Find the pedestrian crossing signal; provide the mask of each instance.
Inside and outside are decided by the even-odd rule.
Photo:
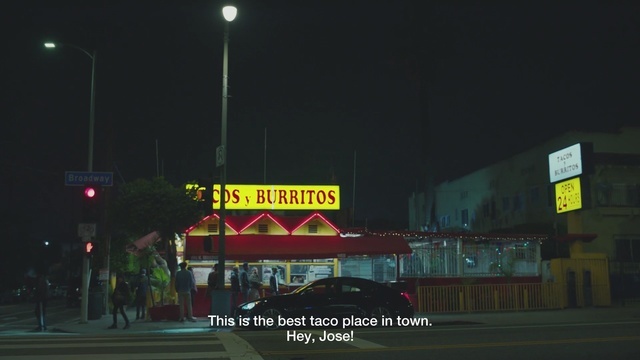
[[[85,253],[87,256],[91,256],[93,253],[95,246],[96,245],[92,242],[86,242],[85,245]]]

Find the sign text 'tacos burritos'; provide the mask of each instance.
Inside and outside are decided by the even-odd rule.
[[[339,186],[335,185],[235,185],[229,184],[225,186],[226,200],[225,209],[268,210],[340,210],[340,195]],[[220,185],[213,185],[213,209],[220,209]]]

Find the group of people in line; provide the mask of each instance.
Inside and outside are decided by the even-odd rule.
[[[231,308],[242,302],[252,301],[261,297],[260,293],[263,283],[260,275],[256,267],[249,269],[249,264],[244,262],[241,269],[234,265],[230,276]],[[192,267],[188,269],[186,261],[179,264],[180,270],[175,273],[175,289],[178,295],[178,299],[180,315],[179,322],[187,320],[193,322],[198,321],[193,315],[193,305],[197,290],[196,282]],[[124,329],[130,328],[130,323],[123,306],[129,303],[128,292],[129,285],[124,281],[124,275],[118,275],[116,287],[112,296],[113,310],[113,320],[112,329],[117,328],[117,315],[119,311],[125,322]],[[136,320],[145,319],[146,311],[146,295],[148,291],[148,278],[146,274],[146,270],[142,269],[135,290]],[[207,283],[206,297],[213,301],[214,290],[222,289],[218,285],[218,264],[215,264],[208,276]],[[272,295],[279,295],[278,269],[274,267],[269,279],[269,285]]]
[[[255,300],[261,297],[260,293],[263,283],[256,266],[249,270],[249,266],[246,262],[242,264],[242,271],[236,266],[234,266],[230,275],[231,304],[232,308],[240,302],[246,302]],[[270,289],[272,295],[279,295],[278,269],[274,267],[270,277]],[[217,282],[218,272],[216,263],[209,275],[208,284],[208,293],[217,288]]]
[[[241,302],[253,301],[261,297],[260,292],[263,283],[256,267],[249,269],[249,265],[245,261],[242,265],[242,271],[235,265],[230,275],[231,307],[232,309]],[[196,282],[192,267],[187,269],[187,262],[179,263],[180,270],[175,274],[175,289],[178,295],[180,314],[179,321],[183,322],[187,320],[193,322],[198,321],[193,315],[193,305],[197,290]],[[113,307],[112,312],[113,322],[109,329],[118,329],[118,312],[125,322],[123,329],[130,329],[130,322],[124,308],[130,303],[130,285],[126,282],[123,274],[118,274],[116,278],[116,284],[111,297]],[[45,317],[48,294],[48,282],[44,273],[39,273],[36,278],[35,295],[36,304],[35,313],[38,325],[37,330],[46,331]],[[134,294],[134,303],[136,307],[136,320],[144,320],[146,316],[146,309],[147,295],[149,288],[149,279],[145,269],[141,269],[140,273],[135,283]],[[212,301],[214,290],[222,289],[218,285],[218,264],[215,264],[208,276],[206,297]],[[270,276],[269,285],[272,295],[279,295],[278,269],[274,267]]]
[[[231,300],[231,310],[241,302],[246,302],[255,300],[261,297],[260,292],[262,285],[262,281],[256,266],[249,270],[249,266],[246,262],[242,264],[242,270],[234,266],[229,277],[230,282]],[[180,313],[180,321],[184,321],[185,307],[188,321],[197,321],[193,315],[193,299],[197,290],[195,279],[192,271],[185,270],[187,264],[183,262],[179,265],[181,270],[176,273],[176,290],[178,294]],[[214,264],[211,271],[208,275],[207,280],[206,298],[214,302],[214,291],[224,289],[224,284],[218,287],[219,281],[219,273],[218,264]],[[279,295],[278,269],[274,267],[270,277],[270,287],[272,295]]]

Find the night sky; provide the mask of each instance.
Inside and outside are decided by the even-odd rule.
[[[266,181],[270,184],[340,184],[344,209],[353,203],[355,153],[355,212],[359,223],[383,219],[396,229],[408,226],[407,201],[412,192],[423,187],[429,174],[441,182],[503,159],[571,129],[602,130],[639,123],[640,109],[640,7],[632,2],[541,2],[536,1],[498,2],[411,1],[235,1],[239,16],[231,23],[229,52],[228,183],[264,183],[265,128],[267,135]],[[44,49],[45,40],[69,43],[97,52],[96,81],[96,121],[94,171],[114,171],[117,184],[155,176],[158,172],[176,185],[217,173],[214,154],[220,142],[223,31],[222,2],[212,1],[5,1],[1,12],[3,45],[1,131],[3,222],[12,235],[55,238],[74,236],[76,220],[66,216],[77,192],[64,186],[64,171],[86,170],[91,62],[87,56],[71,48]]]

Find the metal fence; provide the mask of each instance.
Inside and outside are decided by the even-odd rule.
[[[487,277],[503,275],[518,276],[535,276],[540,275],[539,243],[526,241],[506,243],[498,241],[488,242],[483,244],[465,243],[458,239],[449,239],[448,241],[434,242],[414,242],[409,244],[413,250],[411,254],[400,255],[400,277]]]
[[[421,286],[417,288],[418,302],[417,311],[429,313],[470,312],[483,311],[506,311],[552,309],[559,309],[563,307],[562,300],[563,285],[556,283],[532,283],[528,284],[497,284],[475,285],[427,286]]]

